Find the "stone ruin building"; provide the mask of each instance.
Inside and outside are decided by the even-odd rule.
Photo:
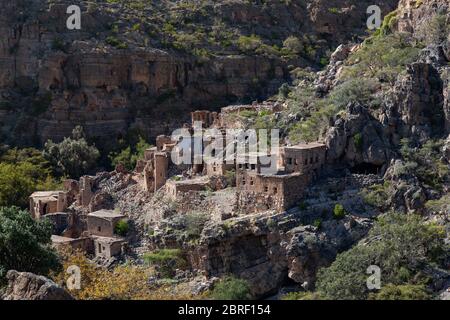
[[[236,168],[236,181],[238,200],[238,208],[250,212],[256,212],[271,209],[275,209],[280,211],[289,209],[300,201],[303,196],[303,192],[310,183],[312,181],[318,177],[325,163],[326,153],[326,145],[317,142],[313,143],[282,147],[279,154],[269,155],[271,156],[260,154],[250,155],[245,159],[239,159]],[[275,172],[265,173],[264,163],[268,163],[267,157],[271,158],[271,165],[276,167]]]
[[[74,237],[58,234],[52,235],[52,244],[58,249],[65,249],[82,250],[97,257],[109,259],[116,256],[120,256],[123,252],[127,241],[122,237],[116,234],[115,229],[118,222],[126,218],[124,215],[115,212],[111,210],[100,210],[87,214],[87,229],[83,231],[79,237]]]
[[[64,191],[39,191],[34,193],[29,197],[30,207],[30,211],[33,218],[38,219],[43,216],[54,213],[64,211],[68,206],[66,194]]]
[[[89,213],[84,218],[85,222],[77,214],[70,212],[65,212],[72,204],[89,209],[89,206],[94,194],[93,188],[94,182],[94,177],[88,176],[82,176],[79,181],[69,180],[64,181],[64,190],[58,191],[35,192],[30,197],[30,212],[33,218],[38,220],[44,218],[50,219],[53,225],[52,245],[59,249],[69,248],[75,250],[79,249],[95,256],[108,259],[119,255],[123,252],[126,240],[115,233],[115,228],[118,222],[126,218],[125,216],[116,212],[109,210],[101,210]]]

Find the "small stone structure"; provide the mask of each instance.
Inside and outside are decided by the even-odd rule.
[[[58,250],[67,250],[65,249],[79,250],[90,253],[93,251],[92,240],[92,238],[88,237],[73,238],[56,235],[52,235],[51,238],[52,242],[52,246]]]
[[[191,113],[192,126],[194,126],[195,121],[196,122],[202,122],[202,127],[207,128],[217,123],[219,116],[217,112],[213,112],[205,110],[198,110]]]
[[[126,243],[125,239],[116,235],[115,230],[117,223],[125,218],[125,216],[110,210],[100,210],[87,215],[87,230],[83,233],[81,237],[75,238],[54,234],[52,237],[52,245],[57,249],[65,249],[80,250],[96,256],[109,259],[110,258],[122,254],[123,248]]]
[[[206,190],[209,186],[209,179],[206,177],[200,177],[202,178],[183,180],[178,181],[174,180],[168,180],[166,184],[166,191],[168,196],[176,199],[179,194],[184,193],[193,192],[197,192]]]
[[[126,242],[123,238],[107,237],[96,236],[92,236],[93,244],[96,257],[100,257],[109,258],[121,255],[123,250],[123,247]]]
[[[326,149],[326,145],[316,142],[305,144],[301,144],[289,147],[287,146],[281,149],[283,162],[284,166],[285,172],[290,173],[298,172],[303,173],[311,173],[317,176],[320,171],[325,163]]]
[[[145,151],[145,158],[148,159],[146,164],[144,168],[144,179],[145,187],[146,191],[151,192],[155,192],[161,188],[165,183],[167,179],[167,175],[169,163],[169,156],[167,152],[163,151],[158,151],[156,146]]]
[[[30,203],[30,211],[34,219],[39,219],[43,216],[52,213],[64,211],[68,205],[66,195],[64,191],[38,191],[40,192],[35,192],[29,197]]]
[[[109,237],[113,237],[115,232],[115,228],[117,224],[120,220],[124,220],[125,216],[119,213],[117,213],[111,210],[100,210],[95,212],[89,213],[87,216],[87,225],[89,234],[97,236]]]
[[[93,186],[93,177],[89,176],[84,176],[80,178],[79,191],[78,197],[77,200],[79,205],[84,206],[88,206],[92,198],[93,194],[92,188]]]

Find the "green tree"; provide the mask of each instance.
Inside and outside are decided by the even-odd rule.
[[[236,278],[232,276],[227,276],[214,286],[214,288],[211,294],[212,297],[217,300],[249,300],[252,298],[249,283],[245,280]]]
[[[100,155],[98,149],[94,146],[89,145],[85,138],[82,127],[77,126],[72,133],[72,137],[66,137],[61,143],[55,143],[50,140],[45,144],[43,155],[52,165],[56,170],[57,174],[66,175],[72,178],[78,178],[96,166],[96,162]]]
[[[119,152],[112,152],[109,154],[109,158],[113,166],[120,164],[122,164],[130,171],[134,169],[138,160],[143,158],[145,150],[152,146],[146,142],[140,135],[137,142],[135,146],[128,146]]]
[[[7,271],[13,269],[19,271],[25,271],[43,275],[47,275],[52,270],[58,270],[59,266],[58,258],[51,246],[51,240],[52,226],[50,222],[46,220],[35,221],[28,212],[15,207],[0,207],[0,279],[4,278]]]
[[[391,213],[380,218],[369,233],[368,242],[363,245],[358,245],[349,250],[338,255],[330,267],[319,269],[316,286],[318,294],[329,299],[366,299],[369,293],[366,284],[367,277],[366,270],[371,265],[378,265],[382,272],[382,284],[404,285],[409,284],[418,285],[427,280],[423,275],[426,267],[433,264],[442,265],[448,253],[444,242],[445,232],[443,228],[432,223],[425,223],[420,216]]]

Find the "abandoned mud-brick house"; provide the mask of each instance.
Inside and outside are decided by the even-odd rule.
[[[30,210],[31,214],[34,219],[38,219],[41,217],[51,213],[61,212],[65,210],[68,206],[66,195],[64,191],[39,191],[32,194],[29,199],[30,203]]]
[[[312,143],[296,145],[294,146],[285,147],[281,149],[281,156],[283,160],[284,170],[287,173],[292,173],[296,172],[308,174],[312,174],[314,178],[318,176],[323,167],[325,163],[326,149],[326,145],[316,142],[312,142]]]
[[[83,251],[87,253],[93,253],[93,242],[92,238],[88,237],[73,238],[62,236],[56,235],[52,235],[51,238],[53,247],[58,250],[65,250],[69,249],[74,250],[79,250]]]
[[[316,179],[319,175],[325,162],[326,154],[326,145],[319,143],[311,143],[281,148],[279,155],[270,155],[272,161],[270,167],[276,165],[275,170],[270,170],[262,164],[269,162],[261,160],[270,156],[266,155],[259,155],[251,156],[244,160],[238,159],[236,167],[236,184],[238,192],[237,197],[238,207],[247,211],[252,211],[256,212],[270,209],[283,210],[289,209],[302,199],[304,191],[312,180]]]
[[[96,236],[92,236],[94,251],[95,256],[98,257],[110,258],[112,257],[121,255],[123,252],[123,248],[126,242],[123,238],[105,237]]]
[[[94,212],[87,214],[87,225],[89,234],[99,236],[109,237],[113,237],[115,233],[115,228],[118,222],[124,219],[125,217],[124,215],[115,212],[111,210],[101,210]]]
[[[166,195],[174,199],[178,196],[183,193],[194,192],[204,191],[209,187],[210,183],[209,179],[206,177],[200,177],[195,179],[181,180],[179,181],[171,179],[167,181],[166,188]]]
[[[88,213],[87,219],[88,233],[93,242],[94,253],[97,258],[99,256],[107,258],[113,257],[121,254],[123,246],[126,242],[126,240],[116,234],[115,230],[117,223],[125,218],[125,216],[119,213],[117,213],[111,210],[100,210],[89,214]]]

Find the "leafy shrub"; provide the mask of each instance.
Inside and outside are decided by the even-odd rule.
[[[238,279],[232,276],[228,276],[223,279],[218,283],[214,287],[211,293],[212,298],[216,300],[249,300],[252,298],[250,288],[248,282],[242,279]]]
[[[240,50],[246,53],[255,53],[257,49],[261,47],[263,43],[259,36],[253,35],[250,36],[240,36],[237,41],[237,45]]]
[[[187,235],[189,239],[196,239],[200,238],[201,233],[205,224],[208,219],[207,215],[203,213],[194,212],[185,215],[185,230]]]
[[[370,205],[376,207],[381,208],[385,207],[390,196],[390,184],[386,181],[383,185],[379,184],[375,184],[366,188],[362,190],[361,194],[365,202]]]
[[[20,272],[26,271],[42,275],[46,275],[52,270],[56,270],[60,267],[57,255],[51,247],[52,224],[45,219],[37,221],[33,219],[29,213],[16,207],[0,207],[0,282],[4,279],[5,273],[9,270],[16,270]]]
[[[372,106],[374,102],[373,94],[377,91],[379,85],[377,81],[373,79],[353,79],[345,82],[336,87],[332,92],[330,96],[332,103],[340,109],[344,108],[350,103],[357,103],[366,106]]]
[[[175,275],[175,270],[185,268],[187,264],[186,260],[182,257],[182,253],[180,249],[160,249],[144,255],[144,261],[149,264],[155,266],[157,270],[163,277],[170,278]]]
[[[447,18],[445,14],[437,14],[433,16],[424,20],[418,29],[417,34],[418,38],[422,41],[427,45],[437,44],[441,44],[447,40],[448,35],[450,32],[450,25]]]
[[[296,55],[299,54],[304,51],[304,47],[300,39],[294,36],[289,36],[291,37],[286,38],[284,42],[283,41],[283,46],[284,52]]]
[[[108,156],[113,166],[120,164],[124,165],[127,170],[131,171],[135,169],[138,160],[143,158],[145,150],[152,146],[146,142],[140,135],[138,142],[133,146],[128,146],[119,152],[111,152]]]
[[[136,266],[129,263],[115,267],[111,270],[95,265],[92,261],[88,260],[84,254],[79,251],[62,253],[63,267],[62,271],[53,275],[53,280],[62,286],[65,287],[70,276],[66,271],[69,266],[75,265],[79,267],[81,272],[81,290],[70,290],[71,295],[80,300],[161,300],[178,299],[185,300],[193,298],[192,294],[183,290],[176,285],[159,283],[156,285],[150,285],[148,279],[155,274],[153,269],[143,266]]]
[[[126,236],[128,233],[129,229],[129,225],[127,220],[121,220],[116,224],[115,229],[115,233],[121,236]]]
[[[407,139],[403,139],[401,142],[400,153],[407,163],[395,173],[398,175],[407,174],[413,174],[423,183],[438,191],[442,190],[443,186],[448,178],[450,173],[448,166],[441,161],[441,151],[440,151],[444,144],[444,140],[429,140],[421,146],[416,147],[412,147],[412,143]]]
[[[424,285],[413,285],[409,284],[403,285],[398,285],[388,284],[383,286],[379,292],[370,294],[368,299],[375,300],[429,300],[431,297],[427,291]]]
[[[425,203],[425,207],[430,211],[433,212],[437,212],[441,211],[446,212],[450,212],[450,194],[445,194],[447,195],[443,195],[440,199],[434,200],[430,200]]]
[[[346,214],[346,210],[344,208],[341,204],[336,204],[333,210],[333,217],[336,219],[340,219],[344,218]]]
[[[317,101],[316,110],[312,111],[310,115],[306,120],[299,122],[292,127],[289,131],[289,136],[290,140],[294,143],[305,142],[311,142],[316,141],[325,134],[329,127],[330,120],[337,112],[336,107],[332,104],[325,100],[319,102]]]
[[[313,224],[316,228],[320,229],[322,225],[322,221],[319,217],[319,219],[315,219],[313,223]]]
[[[98,150],[95,146],[90,146],[85,139],[82,127],[78,126],[72,131],[72,137],[66,138],[60,143],[55,143],[49,139],[45,145],[43,153],[44,158],[52,164],[52,167],[55,168],[57,173],[61,175],[66,175],[73,178],[79,178],[79,177],[95,167],[100,154]]]
[[[364,77],[375,78],[383,82],[394,83],[399,73],[403,71],[407,65],[415,61],[419,54],[420,48],[413,45],[412,40],[404,35],[400,34],[393,34],[385,36],[375,36],[367,39],[359,50],[350,56],[347,62],[348,66],[344,67],[342,77],[344,79],[359,79]]]
[[[408,215],[391,213],[379,218],[369,233],[368,238],[373,240],[363,245],[357,245],[349,250],[338,255],[336,259],[330,267],[319,269],[316,286],[318,293],[328,299],[366,299],[369,293],[366,283],[367,277],[366,270],[371,265],[378,265],[382,271],[382,282],[396,285],[411,284],[421,284],[420,282],[425,280],[422,271],[433,264],[442,265],[449,253],[444,250],[445,229],[432,223],[424,223],[419,215]]]
[[[105,41],[108,44],[118,49],[124,49],[128,48],[128,45],[124,42],[120,41],[119,39],[114,36],[108,36]]]

